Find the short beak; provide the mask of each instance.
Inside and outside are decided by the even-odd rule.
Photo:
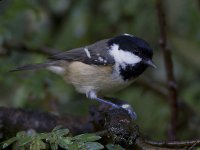
[[[147,65],[156,69],[157,67],[153,61],[152,60],[148,60],[148,61],[143,62]]]

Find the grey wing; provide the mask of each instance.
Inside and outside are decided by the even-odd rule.
[[[114,64],[114,60],[112,56],[109,53],[107,43],[108,39],[107,39],[95,43],[91,45],[85,47],[69,50],[71,51],[62,52],[57,54],[50,57],[49,58],[49,59],[58,60],[75,61],[80,61],[87,64],[102,65],[112,65]]]

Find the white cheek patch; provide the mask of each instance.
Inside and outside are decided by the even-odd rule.
[[[57,66],[51,66],[47,68],[49,70],[53,72],[61,75],[64,74],[65,70],[61,67]]]
[[[88,48],[84,48],[84,50],[88,58],[91,58],[90,52],[89,52]]]
[[[117,63],[123,67],[124,66],[129,65],[127,64],[131,65],[134,65],[142,60],[141,58],[137,56],[130,52],[124,50],[120,50],[119,47],[119,45],[115,44],[113,44],[110,48],[110,56],[111,54],[114,58],[116,63]]]

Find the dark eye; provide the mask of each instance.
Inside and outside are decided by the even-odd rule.
[[[140,51],[139,50],[135,50],[135,55],[140,55]]]

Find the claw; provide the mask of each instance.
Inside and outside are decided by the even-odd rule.
[[[131,106],[132,105],[126,104],[122,104],[121,107],[122,108],[127,111],[130,116],[132,119],[132,120],[136,120],[137,118],[137,114],[136,113]]]

